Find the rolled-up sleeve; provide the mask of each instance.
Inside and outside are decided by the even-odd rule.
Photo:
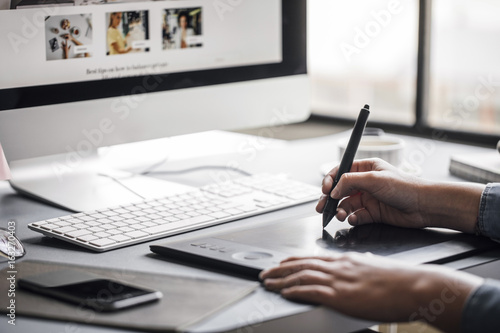
[[[463,333],[481,332],[485,333],[492,332],[499,332],[500,326],[500,282],[495,280],[488,279],[469,296],[462,314],[461,328]]]
[[[496,241],[500,242],[500,183],[489,183],[485,188],[481,198],[478,219],[478,225],[479,233]]]

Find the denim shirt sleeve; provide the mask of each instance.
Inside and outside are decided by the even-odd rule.
[[[498,332],[500,327],[500,281],[489,279],[487,279],[482,285],[472,292],[467,301],[462,314],[461,327],[461,332],[465,333],[472,332],[481,332],[485,333],[492,332]]]
[[[489,183],[484,190],[481,199],[478,220],[478,230],[481,235],[488,237],[500,243],[500,183]]]
[[[498,332],[500,325],[500,281],[488,279],[470,295],[465,305],[462,315],[462,320],[461,324],[462,332]],[[478,230],[481,235],[486,236],[500,243],[500,183],[491,183],[486,186],[481,196],[478,220]]]

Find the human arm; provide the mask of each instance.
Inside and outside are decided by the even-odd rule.
[[[70,34],[66,34],[62,36],[65,40],[64,42],[63,40],[63,45],[67,45],[68,43],[68,41],[72,41],[75,45],[80,46],[84,44],[82,43],[76,39]],[[89,57],[91,55],[88,53],[84,53],[85,57]],[[67,58],[67,53],[65,49],[65,58]],[[69,51],[69,47],[67,47],[68,49]]]
[[[66,40],[65,40],[61,42],[63,53],[63,57],[64,59],[68,59],[69,55],[69,51],[71,47],[71,45],[68,45],[68,41]]]
[[[132,49],[131,45],[125,48],[121,48],[118,43],[119,42],[115,42],[111,44],[116,53],[123,54],[130,52]]]
[[[350,172],[343,175],[332,193],[332,197],[337,199],[346,198],[339,203],[337,217],[342,222],[347,218],[349,223],[353,225],[381,222],[397,226],[418,228],[429,227],[445,227],[469,233],[475,233],[482,192],[486,186],[473,183],[454,183],[429,181],[405,173],[380,159],[355,160]],[[318,203],[316,210],[322,212],[338,167],[329,172],[323,182],[322,190],[324,194]]]
[[[326,258],[291,258],[286,260],[279,266],[262,272],[260,277],[264,280],[264,285],[271,290],[280,291],[285,298],[325,305],[345,314],[364,319],[385,322],[404,322],[422,320],[438,328],[448,332],[459,332],[462,312],[469,295],[484,281],[476,276],[434,265],[410,266],[398,261],[369,254],[348,253],[346,254],[335,254]]]

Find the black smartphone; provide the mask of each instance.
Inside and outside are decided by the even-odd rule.
[[[117,281],[76,271],[65,270],[31,276],[26,278],[19,279],[19,287],[34,292],[76,304],[81,306],[88,307],[100,312],[115,311],[134,306],[159,300],[162,296],[161,292],[147,289],[140,287],[122,283]]]
[[[58,41],[55,37],[53,38],[48,41],[52,52],[54,52],[59,49],[59,45]]]

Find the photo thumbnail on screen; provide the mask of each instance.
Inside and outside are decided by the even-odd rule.
[[[163,25],[163,50],[199,47],[203,46],[202,37],[202,7],[195,7],[193,8],[186,8],[164,9]]]
[[[58,60],[91,57],[92,47],[92,14],[73,14],[71,15],[49,16],[45,17],[45,34],[46,56],[46,60]]]
[[[136,53],[149,52],[150,48],[149,33],[149,26],[148,11],[128,11],[126,12],[114,12],[106,14],[107,30],[107,55],[112,55],[132,53]]]

